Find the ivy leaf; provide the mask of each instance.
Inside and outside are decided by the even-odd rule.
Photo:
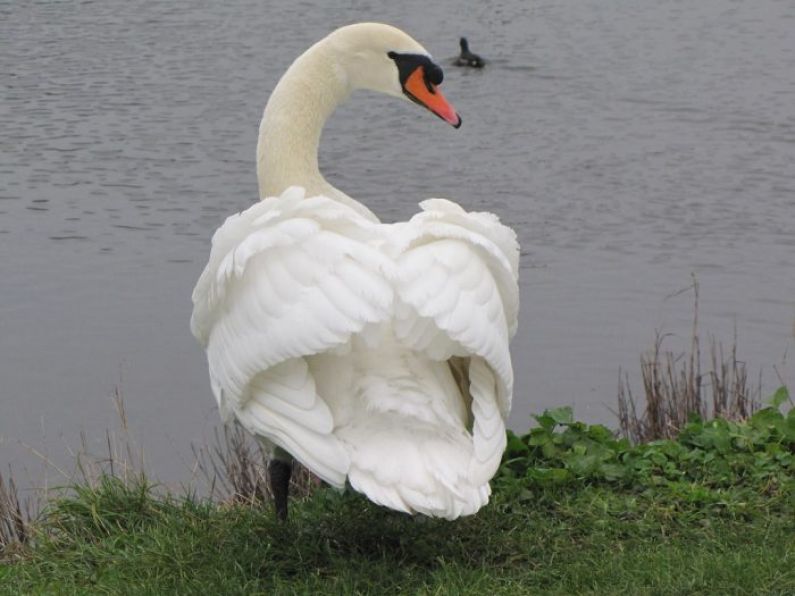
[[[562,425],[573,424],[573,411],[571,406],[563,406],[563,407],[551,409],[546,411],[545,414],[553,419],[558,424]]]
[[[781,405],[790,400],[789,392],[786,386],[780,386],[775,392],[769,399],[768,402],[771,406],[778,409]]]
[[[529,447],[523,442],[521,438],[514,434],[511,430],[507,430],[507,442],[506,453],[510,453],[512,456],[525,455],[529,453]]]

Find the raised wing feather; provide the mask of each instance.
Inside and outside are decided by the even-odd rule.
[[[393,289],[386,279],[392,276],[393,263],[374,246],[374,225],[351,209],[324,197],[304,198],[303,190],[293,188],[276,198],[267,199],[228,219],[214,236],[210,259],[193,292],[194,310],[190,325],[194,334],[206,348],[212,386],[223,415],[228,418],[233,412],[245,427],[276,442],[331,483],[342,486],[347,472],[347,455],[333,432],[333,416],[319,395],[303,357],[342,347],[369,324],[382,322],[392,314]]]
[[[396,335],[403,344],[436,360],[450,360],[454,374],[461,379],[461,388],[471,399],[473,451],[468,476],[474,486],[485,485],[497,470],[505,444],[505,420],[510,408],[513,380],[508,340],[516,331],[519,302],[517,281],[519,252],[514,233],[490,214],[468,213],[450,201],[435,199],[421,203],[424,212],[416,216],[400,230],[396,313],[394,326]]]
[[[518,245],[513,231],[502,225],[494,215],[486,213],[468,213],[455,203],[442,199],[431,199],[420,204],[424,211],[413,218],[400,230],[398,243],[398,302],[395,326],[397,334],[408,347],[428,352],[432,358],[445,359],[454,356],[480,355],[494,372],[500,410],[505,417],[510,407],[513,378],[508,342],[517,329],[519,301],[518,284]]]

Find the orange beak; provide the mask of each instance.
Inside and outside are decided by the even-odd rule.
[[[453,107],[446,99],[437,86],[427,81],[425,77],[424,67],[418,66],[406,80],[404,86],[404,90],[409,98],[430,110],[430,111],[456,128],[461,126],[462,120]]]

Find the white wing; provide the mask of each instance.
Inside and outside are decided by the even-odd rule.
[[[334,423],[330,410],[318,393],[303,357],[343,346],[370,323],[379,323],[392,315],[393,289],[387,281],[393,264],[371,243],[376,225],[345,206],[324,197],[304,198],[303,188],[290,188],[280,197],[267,199],[230,218],[214,235],[210,259],[194,290],[191,326],[194,335],[206,346],[212,387],[225,419],[234,413],[248,430],[271,439],[332,484],[343,486],[348,467],[348,455],[332,432]]]
[[[462,384],[467,384],[472,401],[474,456],[470,471],[472,482],[487,482],[497,469],[505,443],[504,421],[510,409],[513,375],[508,344],[517,327],[519,300],[517,280],[519,251],[514,233],[490,213],[468,213],[452,202],[440,198],[421,203],[423,211],[402,227],[400,231],[396,312],[394,325],[396,335],[403,344],[436,360],[446,360],[456,357],[468,358],[469,366]]]

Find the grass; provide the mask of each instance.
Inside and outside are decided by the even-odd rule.
[[[295,506],[288,524],[276,524],[270,509],[245,506],[219,507],[208,502],[154,498],[146,486],[125,487],[115,480],[54,504],[35,546],[1,572],[0,593],[315,593],[587,593],[713,593],[717,594],[792,593],[795,588],[795,524],[791,509],[772,507],[705,516],[697,501],[623,493],[587,485],[571,491],[537,491],[519,504],[499,492],[492,503],[476,516],[453,522],[415,519],[385,511],[356,496],[323,489]]]
[[[9,551],[0,567],[0,594],[37,593],[209,593],[238,594],[267,593],[570,594],[574,593],[647,594],[795,594],[795,410],[783,415],[777,407],[788,398],[783,387],[773,403],[743,422],[693,420],[677,439],[634,446],[600,426],[575,422],[568,408],[551,410],[537,417],[538,427],[521,436],[511,434],[503,465],[494,481],[493,501],[477,515],[452,522],[407,516],[379,508],[358,495],[320,488],[292,502],[289,522],[276,523],[270,505],[248,500],[227,503],[161,494],[142,477],[125,480],[105,475],[92,485],[76,485],[69,495],[50,502],[25,545]]]

